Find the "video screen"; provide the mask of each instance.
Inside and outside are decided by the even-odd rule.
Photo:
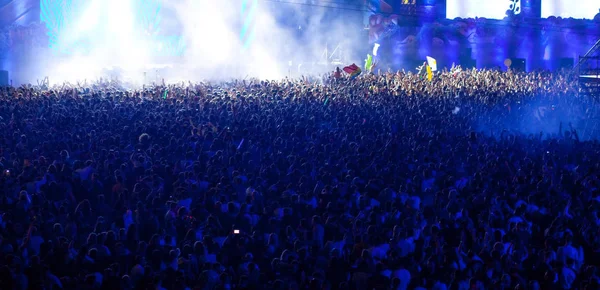
[[[493,19],[502,19],[505,17],[508,10],[512,10],[516,14],[520,14],[521,10],[521,0],[512,1],[508,0],[505,1],[501,0],[488,1],[490,0],[447,0],[446,14],[448,19],[463,18],[476,18],[474,17]]]
[[[565,0],[541,0],[541,15],[544,19],[552,16],[565,18],[586,19],[593,19],[600,11],[600,0],[583,0],[579,1]]]

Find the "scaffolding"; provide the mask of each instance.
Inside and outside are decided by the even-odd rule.
[[[329,44],[326,45],[318,63],[321,65],[343,65],[347,61],[345,53],[342,43],[338,43],[334,46],[332,46],[332,50],[328,49],[330,48]]]
[[[579,96],[588,97],[600,100],[600,38],[589,51],[584,55],[579,57],[579,60],[574,69],[578,74]]]

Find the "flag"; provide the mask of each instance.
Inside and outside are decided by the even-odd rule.
[[[430,81],[432,81],[433,73],[431,68],[428,64],[426,67],[427,75],[427,79]]]
[[[426,70],[427,64],[425,63],[421,66],[417,67],[418,71],[418,76],[421,77],[425,77],[426,75]]]
[[[344,67],[343,69],[346,73],[351,74],[355,73],[355,72],[360,70],[360,69],[356,64],[352,64],[352,65]]]
[[[393,13],[393,7],[385,1],[383,0],[367,0],[365,1],[369,9],[372,13]]]
[[[168,90],[167,88],[164,92],[163,97],[163,99],[166,99],[167,98]]]
[[[437,71],[437,63],[436,59],[433,58],[429,56],[425,57],[427,58],[427,62],[432,71]]]
[[[380,46],[380,44],[376,43],[375,42],[373,49],[372,54],[373,52],[373,56],[377,56],[378,50]]]
[[[371,70],[373,66],[373,57],[369,54],[367,54],[367,59],[365,61],[365,70],[367,73],[371,72]]]
[[[460,66],[456,66],[455,63],[453,63],[451,69],[450,68],[450,73],[454,76],[455,76],[462,71],[461,67]]]
[[[460,67],[453,67],[451,70],[452,75],[455,76],[459,74],[462,70]]]
[[[352,64],[352,65],[346,67],[345,66],[343,70],[347,73],[353,78],[354,78],[361,74],[361,70],[356,64]]]

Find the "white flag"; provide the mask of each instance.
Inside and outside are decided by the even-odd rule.
[[[380,46],[380,44],[376,43],[375,42],[373,49],[373,53],[372,51],[373,56],[377,56],[377,53]]]
[[[437,61],[433,58],[429,56],[425,57],[427,58],[427,62],[430,67],[431,67],[432,71],[437,71]]]

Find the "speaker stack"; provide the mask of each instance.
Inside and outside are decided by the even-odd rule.
[[[0,87],[4,87],[9,86],[9,76],[8,71],[2,70],[0,70]]]

